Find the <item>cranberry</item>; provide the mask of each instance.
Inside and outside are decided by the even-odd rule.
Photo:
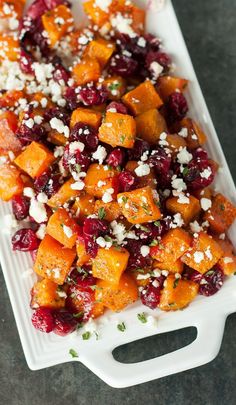
[[[107,160],[107,164],[113,167],[123,166],[121,165],[124,163],[125,157],[125,151],[120,148],[116,148],[108,155]]]
[[[128,110],[126,106],[121,102],[115,101],[113,101],[107,106],[106,111],[115,110],[116,110],[117,113],[124,114],[128,114]]]
[[[64,124],[65,125],[69,126],[70,122],[70,115],[65,109],[58,107],[53,107],[55,108],[51,108],[45,111],[44,115],[44,119],[48,122],[53,118],[56,118],[62,121]]]
[[[61,336],[65,336],[71,333],[75,330],[77,325],[77,321],[76,319],[70,312],[66,311],[54,311],[53,313],[54,323],[54,327],[53,332],[58,335]]]
[[[32,56],[27,52],[23,49],[21,49],[20,54],[20,58],[19,63],[21,71],[26,74],[31,74],[32,76],[33,72],[32,65],[34,61],[33,60]]]
[[[163,148],[157,147],[151,154],[148,161],[150,165],[154,168],[156,173],[158,177],[166,177],[170,169],[171,163],[171,156],[167,155],[167,154]]]
[[[129,57],[124,55],[116,54],[111,59],[109,69],[109,73],[117,75],[124,77],[129,77],[133,75],[137,69],[138,65],[137,61]]]
[[[108,225],[106,221],[92,218],[86,218],[84,222],[83,229],[84,241],[86,250],[93,258],[96,256],[98,248],[98,244],[96,242],[97,237],[104,235],[109,232],[108,231]]]
[[[99,142],[98,137],[97,131],[92,127],[83,123],[77,123],[72,129],[70,133],[69,140],[70,142],[75,141],[79,141],[83,143],[84,143],[86,148],[92,151],[97,149],[98,143]]]
[[[59,5],[64,4],[67,6],[71,4],[67,1],[63,0],[44,0],[44,2],[48,9],[51,10],[55,8]]]
[[[98,88],[94,85],[89,87],[89,85],[82,88],[79,93],[79,98],[85,105],[90,106],[103,104],[107,100],[108,96],[108,92],[106,88],[101,86],[102,87]]]
[[[38,46],[42,54],[46,57],[51,54],[51,50],[49,47],[48,40],[46,36],[44,34],[44,28],[42,23],[40,19],[39,19],[37,23],[38,24],[35,24],[33,32],[31,34],[31,38],[30,38],[34,44]]]
[[[65,92],[64,97],[65,98],[67,103],[66,105],[68,109],[72,111],[76,109],[79,105],[80,101],[79,100],[78,95],[75,90],[74,88],[67,88]]]
[[[135,233],[139,238],[142,242],[149,243],[161,236],[169,229],[166,220],[160,220],[162,221],[157,221],[154,223],[141,225],[135,229]]]
[[[37,249],[39,244],[39,240],[33,230],[28,228],[24,228],[24,229],[19,230],[13,235],[12,240],[12,246],[14,251],[17,250],[27,252],[27,251],[31,251]]]
[[[61,178],[60,174],[55,172],[54,168],[50,168],[39,176],[35,178],[34,183],[34,188],[39,192],[44,192],[49,198],[57,192],[61,185],[60,178],[61,180]]]
[[[38,141],[42,140],[46,138],[46,131],[44,127],[42,125],[34,124],[32,128],[30,128],[26,125],[23,122],[18,129],[16,133],[17,136],[23,145],[25,145],[32,142],[33,141]]]
[[[182,120],[185,116],[188,110],[188,107],[186,99],[182,93],[180,92],[173,92],[169,97],[168,101],[166,105],[167,106],[168,118],[169,123],[173,123],[173,122]]]
[[[85,171],[87,170],[90,164],[91,159],[90,157],[90,153],[86,151],[81,152],[79,149],[72,152],[70,150],[70,144],[68,144],[65,148],[62,162],[65,169],[69,169],[72,173],[74,171],[76,172],[79,164],[79,166],[80,170]]]
[[[145,293],[141,293],[141,301],[143,304],[144,305],[152,309],[155,309],[159,303],[160,301],[161,289],[158,287],[154,287],[153,285],[149,285],[146,290]]]
[[[198,148],[194,150],[193,149],[192,154],[194,159],[197,159],[198,162],[204,161],[208,160],[208,155],[207,151],[201,148]]]
[[[151,65],[153,62],[157,62],[159,64],[166,70],[170,67],[171,63],[171,59],[170,58],[166,53],[162,52],[149,51],[146,57],[145,63],[148,70],[152,72],[152,68]]]
[[[18,196],[14,196],[12,200],[12,207],[13,213],[16,219],[20,221],[24,219],[28,216],[29,212],[30,199],[22,195],[16,195]]]
[[[206,160],[201,161],[200,159],[194,159],[188,164],[186,174],[183,175],[185,181],[188,185],[189,189],[194,190],[195,190],[207,187],[213,182],[215,175],[215,170],[212,165],[210,161]]]
[[[158,38],[151,34],[147,34],[146,33],[145,38],[148,43],[148,48],[154,51],[158,51],[160,46],[160,40]]]
[[[133,148],[128,150],[128,154],[129,160],[134,160],[138,161],[144,153],[150,150],[150,147],[149,143],[143,140],[139,139],[137,139],[134,144]]]
[[[48,308],[41,307],[37,309],[36,309],[33,314],[32,317],[32,323],[34,327],[42,332],[49,333],[54,330],[54,319],[53,317],[52,310]]]
[[[73,278],[73,282],[69,285],[66,302],[66,306],[71,313],[78,314],[82,313],[77,319],[80,321],[88,321],[91,315],[91,313],[95,299],[95,295],[94,291],[92,287],[96,284],[96,280],[91,276],[82,276],[77,273],[77,277],[76,274]]]
[[[34,19],[38,19],[40,17],[47,11],[47,7],[44,0],[35,0],[28,8],[26,12],[26,16],[34,20]]]
[[[219,269],[211,269],[206,273],[204,274],[200,283],[199,292],[199,294],[206,296],[210,296],[215,294],[222,287],[224,280],[224,276],[223,272]]]
[[[125,170],[120,173],[118,177],[119,191],[120,192],[133,190],[136,187],[137,183],[137,179],[131,171]]]
[[[145,257],[141,254],[141,248],[144,243],[141,241],[128,239],[127,242],[126,247],[130,254],[129,260],[128,263],[128,267],[130,270],[134,270],[138,268],[147,268],[151,266],[152,260],[149,255]]]
[[[63,80],[64,84],[67,84],[69,79],[70,79],[70,75],[68,71],[60,64],[58,64],[57,66],[56,64],[55,71],[53,73],[53,77],[54,81],[58,82],[60,85]]]
[[[198,284],[200,284],[200,283],[202,279],[203,275],[197,271],[187,267],[184,271],[183,275],[182,273],[183,278],[185,278]]]

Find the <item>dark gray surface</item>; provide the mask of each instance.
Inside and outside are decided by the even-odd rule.
[[[0,307],[0,403],[6,405],[67,405],[71,403],[81,405],[85,404],[102,405],[140,404],[177,405],[210,405],[235,404],[236,394],[236,314],[230,316],[226,324],[224,338],[220,353],[216,359],[211,363],[196,369],[131,388],[120,390],[113,389],[107,386],[82,365],[71,363],[32,373],[27,367],[23,354],[3,278],[1,274]],[[236,28],[236,1],[222,0],[174,0],[174,4],[200,83],[234,177],[236,179],[236,159],[233,141],[235,137],[235,127],[236,83],[235,79],[236,67],[236,50],[235,46]],[[148,343],[147,357],[151,354],[160,353],[163,347],[171,345],[173,349],[193,336],[193,331],[189,330],[184,333],[180,332],[171,337],[151,340]],[[137,350],[144,351],[147,346],[146,342],[141,345],[130,347],[128,356],[130,361],[137,359]],[[119,353],[120,358],[124,358],[127,350],[121,349]]]

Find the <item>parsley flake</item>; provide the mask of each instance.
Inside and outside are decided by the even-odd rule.
[[[91,332],[88,331],[82,334],[82,339],[85,340],[89,340],[91,336]]]
[[[117,329],[122,332],[124,332],[126,329],[126,327],[123,321],[122,323],[121,323],[117,325]]]
[[[139,321],[143,323],[147,323],[147,318],[144,312],[142,313],[137,314],[137,317]]]
[[[69,350],[69,354],[70,354],[72,358],[78,358],[79,357],[76,351],[72,348]]]
[[[106,212],[104,207],[100,207],[98,211],[98,216],[100,220],[104,219],[104,218],[106,214]]]
[[[173,288],[175,289],[178,285],[180,279],[178,278],[176,279],[175,280],[173,284]]]

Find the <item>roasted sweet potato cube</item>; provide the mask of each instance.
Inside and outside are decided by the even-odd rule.
[[[99,130],[99,137],[100,141],[107,143],[113,147],[117,146],[121,146],[127,148],[132,148],[134,144],[136,135],[136,126],[134,118],[129,115],[111,112],[108,111],[102,124]]]
[[[129,252],[125,248],[117,247],[111,247],[110,249],[100,248],[98,249],[98,253],[93,261],[92,268],[92,273],[94,277],[98,278],[117,285],[119,284],[120,278],[127,266],[129,257]]]
[[[213,191],[211,188],[207,187],[207,188],[196,190],[193,191],[194,196],[198,199],[206,198],[210,200],[212,199]]]
[[[5,20],[8,19],[19,19],[22,15],[26,0],[1,0],[0,3],[0,18]],[[9,24],[9,29],[14,30],[18,28],[17,24],[16,23],[14,28],[14,24],[10,23]]]
[[[15,133],[16,133],[18,120],[16,115],[12,112],[11,111],[7,111],[0,114],[0,148],[1,148],[7,151],[19,152],[22,148],[22,146],[20,142]]]
[[[196,283],[186,280],[180,279],[176,279],[174,275],[169,275],[166,280],[164,288],[161,292],[161,296],[159,305],[158,305],[160,309],[164,311],[168,311],[179,310],[184,308],[189,305],[189,304],[196,296],[198,292],[199,287]]]
[[[96,5],[95,0],[88,0],[83,3],[83,7],[85,12],[90,20],[96,25],[100,27],[104,25],[108,20],[108,13],[103,10],[98,6]]]
[[[83,85],[93,81],[97,82],[101,74],[101,69],[99,64],[97,60],[89,57],[84,57],[81,61],[81,62],[75,65],[73,69],[73,75],[75,82],[76,80],[77,85]]]
[[[117,177],[118,173],[115,169],[111,169],[106,166],[101,165],[97,164],[91,164],[87,172],[87,176],[85,178],[85,191],[89,194],[93,196],[98,198],[102,198],[106,190],[113,189],[114,191],[112,195],[115,199],[116,194],[117,184]]]
[[[137,270],[133,269],[133,270],[129,272],[130,271],[125,272],[128,274],[134,279],[138,287],[143,286],[141,287],[146,287],[151,281],[151,273],[150,268],[141,269],[137,268]]]
[[[4,163],[6,164],[1,165],[0,172],[0,198],[4,201],[8,201],[12,199],[15,195],[19,195],[23,192],[24,184],[21,176],[21,172],[13,165],[8,163]]]
[[[121,277],[118,285],[104,280],[97,280],[97,288],[95,292],[95,296],[96,300],[102,303],[106,307],[113,311],[118,312],[124,309],[125,307],[134,302],[138,299],[138,291],[137,286],[133,278],[128,273],[124,273]]]
[[[234,275],[236,272],[236,257],[233,253],[225,255],[219,260],[218,265],[219,267],[226,276]]]
[[[137,187],[140,188],[144,187],[149,186],[153,189],[156,189],[157,183],[155,172],[153,168],[150,168],[150,173],[147,175],[139,177],[136,174],[135,169],[139,168],[137,167],[139,166],[137,161],[128,161],[128,163],[126,165],[126,170],[127,170],[131,172],[136,176],[137,180]]]
[[[20,50],[19,41],[14,33],[14,35],[7,34],[5,33],[1,35],[0,36],[0,61],[4,60],[8,60],[14,62],[18,60],[20,55]]]
[[[185,139],[180,136],[176,134],[167,134],[165,140],[164,140],[167,144],[163,146],[165,146],[169,149],[172,156],[174,156],[179,153],[180,149],[186,147],[186,143]]]
[[[198,124],[193,120],[190,118],[184,118],[181,122],[181,127],[182,127],[180,132],[183,133],[187,144],[188,149],[195,149],[205,144],[207,138],[205,134]]]
[[[71,187],[74,182],[74,178],[70,178],[72,179],[67,180],[53,196],[49,199],[47,204],[52,208],[57,208],[62,206],[69,201],[74,199],[80,195],[82,191],[72,189]]]
[[[111,76],[104,80],[102,84],[107,90],[109,94],[109,99],[114,100],[120,100],[121,97],[125,94],[126,88],[126,83],[125,79],[120,76]]]
[[[34,267],[34,271],[39,275],[43,277],[51,280],[60,285],[64,284],[65,280],[71,269],[72,264],[76,256],[76,253],[75,249],[71,249],[64,247],[57,241],[49,235],[46,235],[40,244],[38,250]]]
[[[76,247],[77,257],[77,266],[82,266],[85,264],[89,263],[91,259],[90,255],[86,252],[85,245],[83,238],[79,236],[76,242]]]
[[[98,216],[110,222],[117,219],[118,218],[122,215],[122,211],[119,204],[115,201],[113,201],[109,203],[105,203],[101,200],[96,200],[95,204],[94,211]]]
[[[161,76],[158,81],[158,85],[157,89],[160,96],[164,101],[167,101],[168,97],[173,93],[177,91],[179,91],[183,92],[187,86],[188,82],[187,80],[182,78],[170,76]]]
[[[160,244],[156,246],[152,247],[150,253],[152,257],[158,261],[166,264],[170,264],[174,263],[190,248],[192,239],[190,235],[187,232],[180,228],[176,228],[167,232],[162,239]]]
[[[147,111],[153,109],[161,107],[163,103],[160,97],[156,91],[155,88],[151,82],[147,80],[134,89],[127,93],[122,97],[122,100],[127,107],[131,110],[134,115],[138,115]]]
[[[217,233],[224,233],[231,225],[234,221],[236,217],[236,207],[224,196],[219,193],[214,197],[213,197],[211,209],[206,212],[204,219],[208,221],[212,230]]]
[[[17,166],[33,178],[40,176],[43,172],[49,168],[49,167],[55,160],[54,154],[48,150],[45,146],[41,144],[36,142],[32,142],[32,143],[25,148],[25,149],[14,161]]]
[[[186,265],[195,270],[203,274],[212,268],[219,260],[223,256],[223,252],[219,244],[211,237],[204,232],[200,232],[197,237],[194,237],[192,245],[188,251],[184,255],[181,259]]]
[[[94,319],[98,318],[99,316],[103,315],[104,311],[105,311],[105,307],[104,306],[101,302],[95,301],[94,301],[91,311],[91,318]]]
[[[35,283],[31,291],[31,308],[45,307],[55,309],[59,309],[65,307],[65,299],[66,295],[65,291],[63,291],[62,287],[52,281],[48,279],[43,279],[43,280]]]
[[[51,130],[48,134],[47,136],[47,140],[55,145],[60,146],[65,146],[68,140],[64,135],[60,133],[55,130]]]
[[[71,209],[73,209],[72,210],[77,218],[78,218],[82,221],[83,220],[88,216],[93,214],[94,212],[95,201],[94,197],[84,192],[82,192],[80,196],[76,197],[76,199]]]
[[[71,249],[75,244],[79,233],[80,235],[80,227],[76,222],[69,214],[65,208],[60,208],[54,212],[49,219],[46,230],[47,233],[63,245]]]
[[[117,199],[122,209],[122,212],[129,222],[136,224],[144,223],[150,221],[155,221],[161,218],[161,212],[159,206],[158,196],[154,192],[149,186],[142,188],[131,191],[118,194]]]
[[[184,204],[185,198],[184,196],[184,201],[181,200],[181,197],[172,197],[166,200],[166,207],[168,211],[172,214],[180,213],[182,218],[183,218],[185,225],[186,225],[190,222],[195,218],[197,217],[201,210],[201,207],[198,199],[191,195],[189,197],[185,197],[189,200],[185,203]]]
[[[138,35],[142,35],[144,33],[145,29],[145,20],[146,14],[145,10],[139,8],[133,5],[132,8],[131,15],[132,23],[131,25],[133,29]]]
[[[62,4],[43,14],[42,19],[43,26],[48,35],[51,47],[53,48],[60,39],[73,29],[73,24],[74,20],[70,9]]]
[[[161,133],[166,132],[167,132],[167,128],[166,123],[164,118],[159,112],[157,109],[151,109],[147,111],[146,111],[135,118],[137,129],[137,136],[141,137],[143,139],[152,144],[156,144],[158,141]]]
[[[181,274],[183,272],[184,266],[183,262],[179,259],[177,261],[173,262],[162,262],[154,261],[153,265],[155,269],[164,270],[166,270],[171,273],[179,273]]]
[[[114,52],[116,48],[115,44],[113,42],[100,38],[97,39],[90,42],[89,43],[85,49],[84,54],[84,56],[88,56],[93,59],[96,59],[99,63],[103,69],[108,62]]]
[[[9,90],[0,95],[0,107],[1,109],[6,108],[16,107],[17,104],[20,98],[25,98],[25,94],[23,91],[19,90]],[[1,114],[3,114],[2,112]]]
[[[78,109],[74,110],[71,117],[70,126],[72,128],[78,123],[83,123],[95,128],[98,129],[101,123],[102,119],[102,114],[99,112],[91,109],[83,108],[76,108]]]

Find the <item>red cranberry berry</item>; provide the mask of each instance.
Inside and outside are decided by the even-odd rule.
[[[144,242],[139,240],[140,241],[136,240],[128,239],[127,242],[126,247],[127,249],[130,253],[130,255],[128,263],[128,267],[130,270],[134,270],[138,268],[147,268],[151,266],[152,261],[149,255],[144,257],[141,253],[141,248],[144,244]]]
[[[143,140],[139,139],[137,139],[134,144],[133,148],[128,150],[128,154],[129,160],[134,160],[138,161],[144,153],[150,150],[150,147],[149,143]]]
[[[133,75],[137,69],[138,65],[137,61],[129,57],[124,55],[116,54],[111,59],[109,69],[109,73],[117,75],[124,77],[129,77]]]
[[[52,312],[52,310],[48,308],[41,307],[37,309],[36,309],[33,314],[32,317],[32,323],[34,327],[38,330],[42,332],[49,333],[53,331],[54,327],[54,320]]]
[[[114,111],[121,114],[128,114],[128,110],[126,106],[121,102],[115,101],[113,101],[107,106],[106,111],[111,111],[115,112]]]
[[[80,102],[78,95],[75,90],[74,88],[70,88],[68,87],[65,92],[64,97],[66,101],[66,106],[69,110],[73,111],[79,106]]]
[[[166,70],[170,67],[171,63],[171,59],[170,58],[167,54],[163,52],[159,52],[149,51],[146,57],[145,64],[149,71],[152,71],[151,63],[156,62],[159,64]]]
[[[98,247],[98,243],[97,245],[96,239],[100,236],[107,234],[109,230],[108,225],[106,221],[93,218],[86,218],[84,222],[83,229],[83,235],[86,251],[93,257],[95,257],[97,253]]]
[[[16,195],[18,196],[14,196],[12,200],[12,207],[13,213],[16,219],[20,221],[24,219],[28,216],[29,212],[30,199],[22,195]]]
[[[115,167],[121,166],[123,165],[125,158],[125,151],[120,148],[115,148],[108,156],[106,162],[107,160],[107,164],[111,166],[117,168]]]
[[[67,85],[69,78],[70,80],[70,75],[68,71],[60,64],[57,64],[53,73],[53,77],[54,81],[58,82],[60,85],[63,81],[65,85],[66,83]]]
[[[34,124],[32,128],[30,128],[24,123],[22,123],[18,129],[16,133],[16,135],[19,139],[23,145],[25,145],[32,142],[33,141],[39,141],[45,139],[46,139],[46,133],[45,129],[42,125]]]
[[[17,250],[27,252],[27,251],[31,251],[37,249],[39,244],[39,240],[33,230],[28,228],[29,229],[24,228],[24,229],[19,230],[13,235],[12,240],[12,246],[14,251]]]
[[[188,267],[186,267],[182,275],[182,277],[186,279],[194,282],[198,284],[200,284],[200,283],[202,279],[203,275],[197,271],[192,269]]]
[[[213,182],[215,175],[215,170],[210,161],[206,160],[201,161],[200,159],[194,159],[188,164],[186,173],[183,175],[184,179],[184,180],[188,185],[189,189],[194,190],[195,190],[207,187]]]
[[[61,336],[65,336],[71,333],[75,330],[77,325],[77,321],[76,319],[70,312],[66,311],[54,311],[53,313],[54,323],[54,327],[53,332],[58,335]]]
[[[199,294],[206,296],[210,296],[213,295],[219,291],[223,284],[224,280],[224,275],[222,271],[219,269],[215,268],[208,271],[208,272],[204,274],[201,280],[199,290]]]
[[[107,100],[108,96],[108,91],[103,87],[98,88],[94,85],[90,87],[89,85],[82,88],[79,93],[78,98],[79,99],[87,106],[99,105],[104,103]]]
[[[175,92],[170,95],[166,105],[167,107],[168,116],[167,116],[169,123],[174,123],[175,121],[179,121],[183,119],[188,111],[188,107],[186,99],[182,93],[180,92]]]
[[[54,194],[57,192],[61,185],[60,181],[61,177],[59,173],[56,173],[54,169],[50,168],[39,176],[35,178],[34,183],[34,188],[39,192],[44,192],[49,198]]]
[[[47,10],[47,6],[45,1],[43,0],[35,0],[28,8],[26,11],[26,16],[32,19],[32,20],[37,19],[43,15]]]
[[[159,303],[160,301],[161,292],[161,288],[159,287],[154,287],[151,283],[143,294],[141,291],[141,296],[140,296],[142,304],[152,309],[155,309]]]
[[[92,151],[97,149],[98,143],[98,135],[96,130],[92,127],[83,123],[77,123],[72,129],[70,133],[69,140],[70,142],[77,141],[84,143],[85,147],[90,150]]]
[[[137,183],[137,179],[134,175],[134,174],[127,170],[124,170],[126,171],[122,171],[119,175],[118,178],[119,192],[128,191],[132,190],[136,187]]]
[[[160,40],[158,38],[151,34],[147,34],[146,33],[145,38],[148,44],[148,48],[151,50],[156,51],[158,51],[160,46]]]
[[[167,154],[163,148],[157,147],[151,154],[148,161],[150,165],[154,168],[157,175],[158,176],[163,177],[167,176],[168,173],[170,169],[171,163],[171,156],[167,155]]]
[[[76,271],[77,275],[73,271],[73,275],[70,275],[72,281],[69,285],[66,302],[66,306],[69,311],[74,314],[81,313],[81,316],[76,320],[82,321],[86,321],[90,318],[93,305],[95,300],[95,296],[93,287],[96,285],[96,281],[94,277],[81,275]]]
[[[79,149],[71,152],[70,145],[69,143],[65,148],[62,162],[64,167],[72,172],[77,172],[78,165],[81,171],[87,171],[88,168],[90,164],[91,159],[90,157],[90,153],[86,151],[81,152]]]

